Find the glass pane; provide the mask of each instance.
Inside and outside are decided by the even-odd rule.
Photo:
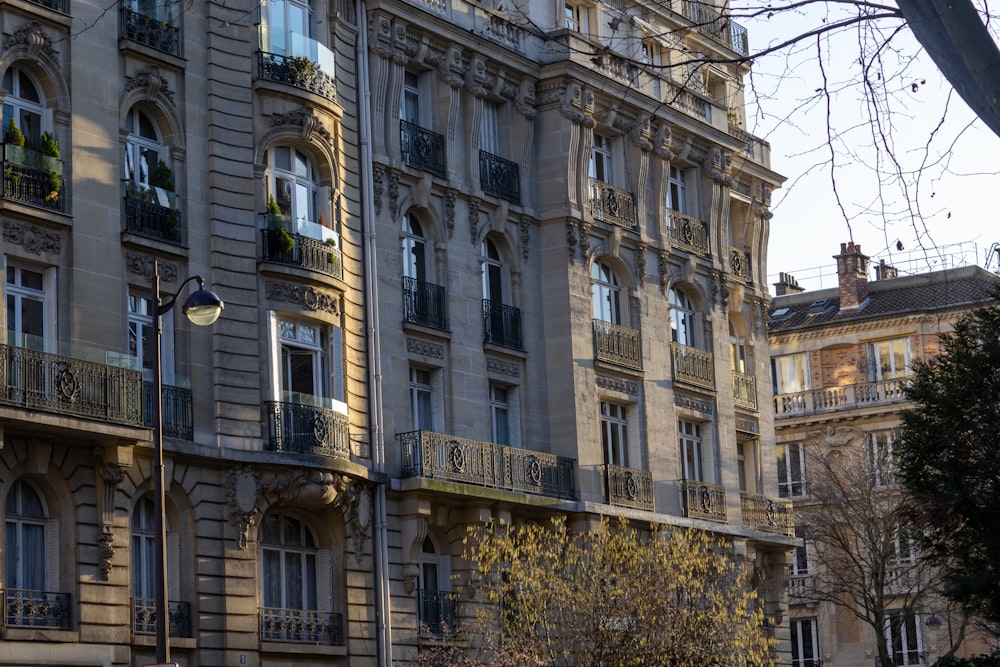
[[[285,607],[293,609],[303,609],[303,554],[294,552],[285,552]]]
[[[281,575],[280,552],[270,549],[263,549],[262,554],[262,603],[264,607],[284,607],[281,595]]]

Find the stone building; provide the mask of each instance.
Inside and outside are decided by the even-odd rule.
[[[684,64],[690,52],[731,61],[747,53],[746,32],[719,11],[694,3],[519,3],[278,0],[230,3],[58,0],[11,0],[0,5],[4,153],[1,209],[5,307],[0,345],[0,481],[5,529],[0,545],[6,606],[0,629],[0,662],[12,665],[141,665],[155,662],[154,552],[158,545],[153,436],[154,281],[168,303],[186,301],[197,275],[226,302],[222,318],[210,327],[194,326],[174,308],[161,319],[167,588],[171,659],[183,665],[384,664],[411,661],[442,618],[460,621],[467,612],[451,593],[466,528],[494,516],[526,521],[562,511],[583,522],[600,514],[700,528],[726,537],[758,570],[782,652],[788,650],[783,577],[792,545],[790,504],[778,498],[767,384],[765,264],[770,193],[783,179],[769,168],[768,145],[741,129],[745,64]]]
[[[809,491],[821,482],[826,469],[816,457],[842,447],[841,457],[859,456],[867,465],[865,483],[846,482],[838,488],[889,497],[897,491],[891,473],[893,444],[900,421],[899,412],[909,406],[904,391],[913,361],[925,360],[938,352],[940,339],[960,317],[988,300],[998,284],[997,276],[975,265],[905,276],[883,262],[873,268],[859,246],[848,243],[836,254],[838,287],[811,291],[801,290],[792,275],[782,274],[768,315],[780,496],[792,500],[798,512],[795,530],[807,539],[796,550],[790,573],[790,626],[793,667],[866,667],[874,663],[878,642],[885,642],[895,665],[930,665],[960,638],[961,615],[928,591],[934,572],[922,570],[912,537],[899,531],[884,560],[877,555],[855,561],[868,563],[867,577],[884,575],[883,585],[872,588],[873,596],[885,595],[887,611],[884,632],[876,634],[850,610],[822,598],[835,586],[840,590],[839,577],[826,573],[816,552],[824,546],[811,541],[806,509],[813,503],[832,501],[830,493]],[[973,632],[960,651],[965,655],[991,650],[985,638]],[[877,519],[854,528],[859,531],[876,532],[884,526]],[[854,547],[860,553],[873,543],[859,537]],[[854,568],[845,577],[860,576]]]

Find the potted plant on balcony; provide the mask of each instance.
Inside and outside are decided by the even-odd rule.
[[[315,79],[319,65],[308,58],[303,56],[294,56],[286,58],[287,74],[287,82],[293,85],[300,86],[306,86],[312,83]]]
[[[270,247],[272,253],[286,253],[291,251],[294,246],[294,240],[285,227],[284,221],[284,217],[279,206],[272,196],[268,195],[266,210],[269,228],[273,232],[268,236]]]
[[[45,197],[45,202],[54,202],[58,200],[62,186],[61,167],[60,162],[61,154],[58,143],[52,134],[46,131],[42,134],[39,146],[39,150],[42,156],[42,163],[47,169],[49,188],[50,192]]]

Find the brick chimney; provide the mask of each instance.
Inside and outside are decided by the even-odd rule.
[[[885,259],[880,259],[879,263],[876,267],[876,280],[879,281],[894,279],[898,277],[898,270],[896,267],[886,264]]]
[[[862,254],[860,246],[851,242],[841,244],[841,253],[836,255],[839,285],[840,309],[858,308],[868,297],[868,285],[867,270],[869,257]]]
[[[794,276],[791,274],[781,272],[779,275],[779,281],[774,284],[777,296],[800,293],[804,291],[804,288],[799,286]]]

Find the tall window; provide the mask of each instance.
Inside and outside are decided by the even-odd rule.
[[[430,536],[425,536],[419,556],[419,568],[418,572],[420,601],[420,623],[433,635],[440,635],[447,627],[454,628],[454,622],[452,600],[450,593],[450,577],[447,553],[441,553]]]
[[[747,373],[747,352],[746,339],[739,334],[732,322],[729,325],[731,370],[740,373]]]
[[[16,124],[25,137],[26,145],[30,147],[38,147],[43,129],[44,101],[38,89],[30,76],[16,64],[7,68],[3,76],[2,87],[7,93],[2,106],[2,129],[5,133],[10,125],[11,120],[16,120]]]
[[[673,341],[689,347],[696,347],[694,307],[689,297],[677,287],[672,287],[669,296],[671,311],[671,332]]]
[[[818,641],[816,619],[812,618],[804,619],[791,619],[791,632],[792,667],[820,667],[821,663]]]
[[[317,562],[318,546],[315,538],[307,526],[299,519],[283,514],[266,514],[260,528],[262,606],[269,608],[304,610],[317,610]]]
[[[9,594],[11,590],[46,591],[46,522],[47,518],[45,507],[39,494],[28,482],[18,479],[7,494],[5,509],[6,514],[5,533],[5,585]]]
[[[273,146],[266,152],[267,169],[268,197],[274,200],[289,226],[288,231],[323,240],[334,235],[329,231],[325,233],[323,228],[329,230],[333,222],[323,219],[321,226],[318,214],[319,210],[319,173],[313,161],[303,152],[290,146]]]
[[[311,3],[306,0],[263,0],[261,6],[264,41],[263,48],[269,52],[284,55],[305,55],[303,45],[296,43],[303,38],[312,38],[312,24],[313,26]]]
[[[156,597],[155,567],[156,551],[155,510],[153,500],[148,496],[143,496],[136,505],[132,515],[131,536],[132,596],[138,598],[150,599]]]
[[[620,325],[622,321],[620,286],[614,272],[606,265],[596,261],[592,266],[591,272],[592,284],[592,292],[594,319]]]
[[[791,573],[794,576],[800,576],[812,574],[813,566],[813,542],[807,538],[805,529],[800,526],[795,526],[795,536],[802,540],[802,544],[795,549],[792,562]]]
[[[806,492],[806,454],[802,443],[791,443],[776,446],[779,496],[784,498],[805,496]]]
[[[910,565],[916,562],[918,553],[918,548],[916,538],[913,532],[905,527],[899,527],[894,531],[893,540],[890,546],[889,564],[893,566],[901,566]]]
[[[488,153],[498,156],[500,155],[499,106],[496,102],[488,101],[483,101],[480,135],[480,148]]]
[[[684,214],[689,214],[688,198],[686,180],[686,172],[675,166],[670,166],[669,171],[667,204],[667,208]]]
[[[906,377],[909,373],[910,358],[909,353],[909,338],[898,338],[868,343],[868,353],[869,381],[879,381]]]
[[[611,184],[613,172],[612,161],[613,140],[596,133],[593,136],[593,145],[589,165],[589,176],[600,181]]]
[[[419,284],[427,281],[425,250],[425,239],[420,223],[409,214],[403,215],[402,227],[403,239],[402,243],[403,257],[403,273],[404,277],[415,279]]]
[[[775,395],[797,393],[809,389],[809,366],[807,353],[792,354],[772,357],[771,362],[773,392]]]
[[[128,134],[126,140],[123,163],[125,180],[148,190],[152,185],[151,180],[159,161],[163,158],[161,154],[162,149],[158,131],[153,121],[146,113],[139,109],[133,108],[127,114],[125,124]]]
[[[888,429],[865,434],[867,453],[867,460],[873,484],[877,487],[893,486],[895,482],[895,464],[893,452],[893,446],[896,435],[894,430]]]
[[[39,350],[45,349],[46,339],[54,336],[54,321],[49,321],[53,316],[46,293],[47,280],[46,272],[40,268],[8,262],[6,273],[6,309],[8,336],[8,344]]]
[[[421,93],[420,78],[418,74],[410,71],[405,71],[404,77],[400,109],[400,119],[419,126],[421,121],[421,115],[420,111],[421,101]]]
[[[128,295],[128,353],[137,360],[138,367],[142,369],[146,380],[152,380],[152,376],[154,361],[153,338],[155,334],[152,315],[152,299],[130,288]],[[162,353],[162,367],[163,379],[167,384],[174,382],[173,343],[173,318],[164,316],[161,320]]]
[[[431,371],[426,369],[410,367],[409,372],[409,383],[411,410],[411,415],[414,430],[434,430],[434,390],[432,382],[433,378]]]
[[[498,249],[492,240],[486,239],[481,246],[482,262],[483,298],[488,300],[497,305],[503,304],[504,278],[503,263]]]
[[[565,3],[563,9],[563,27],[569,30],[576,31],[581,31],[585,29],[584,23],[585,15],[584,17],[585,10],[580,6],[569,3]]]
[[[605,464],[623,466],[628,466],[628,432],[627,407],[616,403],[602,401],[600,405],[601,431]]]
[[[684,479],[699,481],[704,481],[703,463],[702,428],[700,424],[679,419],[678,424]]]
[[[502,445],[514,445],[511,435],[510,400],[510,393],[508,388],[491,382],[489,386],[490,398],[490,409],[492,442]]]
[[[911,611],[900,610],[888,612],[884,630],[885,640],[890,654],[896,666],[904,666],[921,665],[922,641],[917,614]]]
[[[313,404],[319,399],[343,400],[342,331],[337,327],[322,328],[316,324],[280,319],[277,321],[279,346],[278,355],[281,400],[294,403]]]

